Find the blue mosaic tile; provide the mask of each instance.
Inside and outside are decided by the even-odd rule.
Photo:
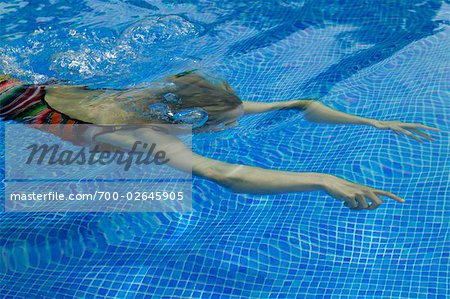
[[[222,1],[65,1],[41,0],[0,2],[0,73],[8,73],[31,82],[42,83],[54,78],[67,80],[71,84],[88,84],[93,87],[120,88],[149,85],[164,76],[195,68],[225,78],[242,98],[249,101],[270,102],[306,97],[318,98],[325,104],[345,112],[378,119],[396,119],[439,127],[435,142],[418,143],[390,132],[354,125],[329,125],[308,123],[298,111],[281,111],[243,117],[239,126],[222,132],[194,135],[193,148],[197,153],[229,162],[283,170],[325,172],[401,195],[408,200],[403,205],[387,200],[378,210],[355,213],[324,193],[316,192],[265,196],[234,194],[212,182],[196,177],[193,182],[194,212],[185,214],[163,213],[0,213],[0,298],[440,298],[450,298],[450,186],[449,129],[450,93],[450,6],[448,1],[408,0],[390,1]],[[4,173],[4,126],[0,124],[1,155],[0,172]]]

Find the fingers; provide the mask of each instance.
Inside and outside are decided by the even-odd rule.
[[[424,125],[420,124],[412,123],[408,123],[404,124],[405,127],[412,128],[419,128],[432,131],[441,131],[440,129]]]
[[[400,197],[397,196],[390,192],[381,190],[374,189],[371,191],[375,194],[378,194],[386,196],[391,198],[397,201],[402,203],[406,201]]]
[[[370,188],[364,191],[364,194],[356,193],[354,197],[347,197],[346,206],[353,210],[361,210],[365,209],[370,210],[374,210],[378,208],[384,201],[378,196],[381,195],[386,196],[391,198],[402,203],[406,201],[404,199],[390,192],[386,191]],[[369,205],[368,198],[371,202]]]
[[[365,209],[370,210],[374,210],[380,206],[383,202],[380,198],[376,196],[373,192],[369,191],[368,193],[364,195],[358,194],[355,196],[357,204],[359,205],[355,207],[349,207],[353,210],[361,210]],[[365,197],[367,196],[371,199],[371,203],[370,205]]]
[[[370,210],[374,210],[378,208],[383,202],[380,196],[386,196],[399,202],[404,203],[405,201],[404,199],[390,192],[373,188],[366,186],[360,185],[349,181],[343,180],[339,180],[338,182],[342,181],[336,190],[331,190],[337,192],[327,192],[331,195],[335,197],[344,201],[344,205],[352,210],[361,210],[365,209]]]
[[[423,143],[423,140],[419,138],[412,133],[406,130],[406,129],[401,128],[397,130],[399,130],[399,131],[412,138],[419,142]]]
[[[365,196],[361,194],[357,194],[355,197],[355,198],[358,203],[358,208],[361,209],[365,209],[369,207],[369,205],[366,199],[365,200]]]
[[[366,209],[370,210],[374,210],[380,206],[383,202],[383,200],[379,198],[376,194],[371,191],[369,191],[367,195],[371,200],[372,204],[371,202],[370,206]]]
[[[419,135],[425,139],[432,140],[430,141],[435,141],[435,139],[431,136],[419,130],[419,128],[421,129],[433,131],[440,131],[442,130],[436,128],[416,123],[403,123],[399,121],[390,121],[388,127],[390,129],[394,131],[397,135],[401,135],[401,133],[402,133],[410,137],[419,142],[423,142],[423,140],[413,134],[412,132]]]
[[[406,128],[406,129],[399,127],[401,128],[394,129],[394,130],[398,135],[400,131],[402,133],[403,133],[420,142],[423,142],[423,140],[414,135],[410,132],[408,131],[411,131],[421,136],[426,139],[431,140],[429,141],[433,141],[437,140],[435,139],[431,136],[430,135],[423,132],[418,129],[414,128]]]
[[[409,130],[414,132],[419,135],[431,141],[435,141],[435,139],[428,134],[425,133],[417,129],[413,128],[409,128]]]
[[[347,197],[345,201],[345,205],[350,208],[353,209],[358,207],[358,204],[354,198],[348,197]]]

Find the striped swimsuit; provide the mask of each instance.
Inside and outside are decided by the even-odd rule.
[[[27,124],[37,129],[59,136],[61,139],[69,141],[77,145],[84,145],[86,144],[81,137],[88,126],[77,126],[80,124],[87,124],[89,123],[77,120],[57,111],[48,105],[45,99],[45,85],[34,85],[24,84],[15,80],[5,80],[0,77],[0,119],[5,120],[12,120],[16,122]],[[53,126],[55,125],[65,125],[63,126]]]
[[[0,80],[0,118],[7,120],[13,120],[21,123],[36,124],[80,124],[85,122],[73,119],[66,115],[57,111],[49,106],[45,100],[45,86],[22,84],[16,81],[4,80],[2,83]]]
[[[114,126],[99,126],[72,118],[52,108],[45,100],[45,85],[36,85],[24,84],[16,80],[6,79],[0,73],[0,119],[5,120],[12,120],[16,122],[23,123],[42,131],[48,132],[76,145],[85,146],[89,146],[98,145],[98,151],[113,151],[119,149],[109,144],[96,143],[95,138],[99,135],[112,132],[116,130]],[[89,130],[90,134],[85,133]]]

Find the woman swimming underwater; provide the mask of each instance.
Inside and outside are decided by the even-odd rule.
[[[385,196],[404,203],[403,199],[389,192],[362,185],[328,174],[313,172],[294,172],[273,170],[256,167],[223,162],[192,153],[176,136],[154,128],[161,124],[191,124],[194,132],[206,132],[223,130],[231,126],[237,125],[237,120],[245,114],[262,113],[282,109],[295,109],[303,112],[307,120],[321,123],[369,125],[379,129],[391,130],[398,134],[404,134],[422,143],[420,136],[426,139],[433,140],[431,136],[419,129],[438,131],[438,129],[415,123],[404,123],[400,121],[387,121],[365,118],[337,111],[322,104],[318,100],[306,99],[266,103],[242,101],[225,81],[214,82],[194,70],[166,78],[161,88],[134,88],[126,90],[100,89],[89,89],[83,86],[74,86],[54,84],[40,85],[25,84],[6,75],[0,75],[0,115],[2,119],[31,124],[94,124],[93,129],[83,134],[94,143],[106,144],[131,150],[136,140],[156,144],[157,150],[165,152],[171,166],[194,174],[213,181],[238,193],[267,194],[312,191],[324,191],[330,195],[343,201],[346,206],[354,210],[375,210],[383,201],[380,196]],[[152,126],[109,130],[105,131],[100,128],[106,125],[124,125],[126,124],[152,124]],[[187,153],[193,157],[191,161],[182,158]]]

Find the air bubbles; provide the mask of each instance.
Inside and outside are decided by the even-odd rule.
[[[157,119],[174,124],[187,125],[192,125],[192,129],[198,128],[204,125],[208,119],[208,113],[204,110],[200,108],[188,108],[184,109],[174,112],[169,108],[169,106],[163,103],[156,103],[148,106],[148,112],[145,113],[149,118],[155,120]]]
[[[152,117],[163,120],[168,121],[171,115],[172,116],[173,115],[168,106],[162,103],[157,103],[155,104],[149,105],[149,112]]]
[[[79,79],[101,82],[103,86],[117,82],[121,84],[134,83],[144,80],[151,80],[150,76],[155,76],[161,73],[164,69],[181,68],[192,62],[188,59],[178,59],[176,51],[186,41],[197,36],[200,27],[177,15],[166,15],[164,16],[151,16],[135,23],[124,30],[120,35],[106,28],[98,28],[90,31],[79,29],[56,30],[52,32],[46,32],[45,36],[53,35],[46,43],[54,44],[54,48],[59,49],[59,53],[54,53],[51,58],[52,63],[50,69],[61,77]],[[123,76],[129,74],[128,78]]]
[[[0,49],[0,57],[10,56],[24,71],[46,73],[74,84],[84,83],[94,87],[111,87],[124,86],[159,80],[162,76],[169,75],[172,70],[181,70],[193,65],[195,61],[186,55],[186,51],[194,47],[200,32],[203,32],[203,27],[195,22],[191,22],[181,15],[167,15],[149,16],[131,24],[119,33],[119,28],[114,29],[107,27],[86,28],[73,26],[54,26],[44,22],[23,39],[18,39],[10,45]],[[20,74],[20,70],[10,70],[3,58],[0,64],[2,71],[9,71],[17,77],[29,80],[31,76]],[[167,102],[176,101],[175,97],[168,95]],[[33,78],[33,82],[38,83],[39,78]],[[44,82],[52,78],[44,78]]]
[[[200,28],[182,17],[177,15],[167,15],[165,16],[153,16],[140,21],[128,27],[123,33],[121,37],[122,42],[127,43],[136,47],[142,47],[154,45],[158,45],[163,46],[191,38],[197,37],[199,29]]]
[[[96,62],[99,58],[95,58],[96,53],[90,53],[90,51],[77,51],[69,50],[56,56],[56,58],[51,69],[63,74],[67,71],[72,75],[77,73],[81,75],[86,78],[96,75],[95,68],[96,70]]]
[[[192,129],[198,128],[204,125],[208,119],[208,113],[204,110],[200,108],[190,108],[188,109],[184,109],[174,114],[173,117],[174,122],[180,124],[187,124],[192,125]]]
[[[170,103],[176,103],[180,101],[180,98],[178,97],[173,93],[167,93],[163,95],[164,100]]]

